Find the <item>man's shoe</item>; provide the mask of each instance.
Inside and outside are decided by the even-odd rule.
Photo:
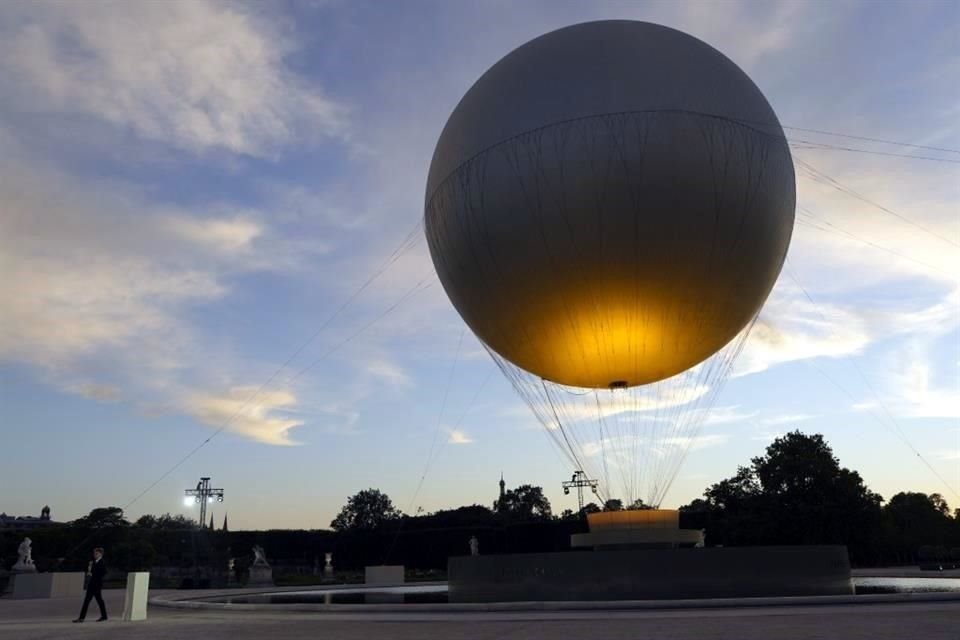
[[[98,618],[97,622],[102,621],[106,621],[108,618],[105,616],[101,616],[103,617]]]
[[[76,623],[80,623],[84,622],[84,619],[82,618],[76,618],[78,619],[74,619],[72,622]]]

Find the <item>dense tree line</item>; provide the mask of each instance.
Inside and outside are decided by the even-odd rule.
[[[640,500],[628,505],[613,497],[600,505],[590,502],[578,513],[568,510],[556,517],[540,486],[522,485],[507,491],[489,507],[473,505],[412,516],[401,513],[384,492],[369,488],[351,496],[331,524],[331,531],[212,531],[181,515],[145,515],[131,524],[117,507],[98,508],[68,525],[29,531],[40,570],[83,568],[92,546],[107,546],[111,565],[124,570],[144,569],[156,566],[190,567],[199,562],[225,567],[227,557],[235,557],[242,567],[254,544],[261,544],[279,564],[312,566],[327,552],[333,552],[337,568],[358,569],[368,564],[401,563],[414,568],[445,569],[447,556],[468,553],[467,539],[477,535],[482,553],[518,553],[568,550],[569,534],[586,531],[585,513],[650,508]],[[707,530],[707,546],[846,544],[855,566],[917,563],[935,565],[960,555],[960,510],[953,512],[940,494],[898,493],[886,501],[866,486],[858,473],[841,466],[822,436],[794,432],[777,439],[732,476],[708,487],[702,496],[681,508],[681,527]],[[23,531],[0,531],[0,557],[5,568],[13,563]]]

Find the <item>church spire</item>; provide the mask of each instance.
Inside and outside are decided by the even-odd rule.
[[[499,482],[499,486],[500,494],[499,492],[500,500],[502,501],[505,495],[505,483],[503,475],[503,473],[501,470],[501,477]]]
[[[227,516],[226,512],[224,518],[223,522],[222,531],[227,532],[228,530],[228,523]]]

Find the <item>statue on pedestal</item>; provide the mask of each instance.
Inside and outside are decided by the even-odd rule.
[[[36,569],[32,557],[31,540],[29,537],[25,537],[18,547],[18,560],[11,569],[14,573],[35,573]]]
[[[333,573],[332,558],[333,554],[331,552],[327,552],[323,555],[325,556],[325,564],[323,572],[325,578],[333,578]]]
[[[254,561],[250,568],[247,586],[273,586],[273,571],[266,559],[265,552],[261,545],[257,545],[252,548],[254,556]]]
[[[479,556],[479,544],[478,540],[476,536],[472,536],[469,540],[470,554],[472,556]]]

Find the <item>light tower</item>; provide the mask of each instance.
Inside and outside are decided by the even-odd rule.
[[[578,513],[582,514],[584,506],[583,491],[583,487],[590,487],[593,493],[597,494],[598,481],[589,479],[584,471],[580,470],[575,471],[570,480],[562,483],[565,495],[569,495],[571,488],[576,488],[578,495]]]
[[[185,490],[185,504],[199,503],[200,509],[199,523],[201,528],[205,526],[206,520],[207,504],[214,501],[223,502],[224,496],[224,490],[221,488],[211,488],[209,477],[201,477],[195,488]]]

